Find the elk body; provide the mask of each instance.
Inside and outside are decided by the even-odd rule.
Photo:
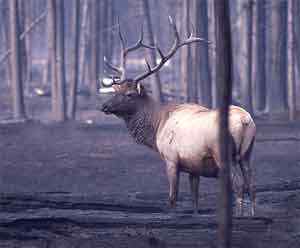
[[[199,182],[200,176],[207,177],[218,177],[221,166],[219,147],[219,112],[216,110],[211,110],[196,104],[168,104],[164,105],[154,101],[147,93],[140,81],[158,70],[175,52],[180,47],[198,40],[192,36],[183,42],[180,42],[176,26],[171,22],[175,32],[175,42],[168,54],[165,57],[159,49],[158,51],[161,56],[161,63],[152,69],[147,62],[148,70],[149,71],[134,79],[130,79],[124,78],[112,84],[111,90],[116,94],[102,106],[102,111],[108,114],[113,114],[124,120],[129,131],[137,143],[145,145],[157,151],[165,162],[166,166],[166,171],[169,183],[169,201],[171,206],[175,207],[178,194],[180,172],[185,172],[189,174],[194,210],[197,211],[198,207],[198,198]],[[232,157],[236,168],[240,168],[242,176],[242,184],[234,187],[234,191],[239,195],[241,209],[245,194],[249,193],[252,204],[252,214],[254,214],[254,207],[255,195],[252,180],[252,176],[250,162],[251,154],[255,137],[256,127],[249,113],[237,106],[230,106],[229,117],[231,140],[233,148]],[[135,49],[143,45],[141,36],[139,42],[135,45]],[[109,64],[109,68],[118,69]],[[123,54],[123,59],[127,56]]]

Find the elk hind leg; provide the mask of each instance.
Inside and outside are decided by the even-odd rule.
[[[255,190],[253,182],[253,174],[249,159],[244,159],[239,162],[243,177],[243,182],[244,180],[243,187],[243,191],[242,193],[243,195],[248,194],[249,198],[250,198],[251,208],[251,215],[254,216],[255,212],[255,196]]]
[[[172,208],[176,207],[176,203],[178,194],[179,182],[179,170],[177,164],[173,162],[167,161],[166,164],[166,170],[169,183],[169,203],[171,208]]]
[[[201,178],[197,175],[189,174],[189,179],[191,192],[193,204],[193,209],[195,214],[198,213],[198,202],[199,186],[199,178]]]

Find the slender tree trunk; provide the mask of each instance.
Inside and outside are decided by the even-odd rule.
[[[73,53],[73,61],[71,73],[72,73],[71,81],[70,86],[70,96],[68,114],[70,119],[75,119],[76,108],[77,98],[77,91],[79,75],[78,76],[79,60],[79,48],[80,26],[80,0],[73,0],[73,18],[72,27],[73,39],[74,41],[72,55]]]
[[[235,48],[233,57],[234,69],[234,81],[233,83],[238,94],[237,98],[240,98],[240,101],[244,108],[246,108],[252,114],[252,102],[251,93],[252,89],[251,84],[251,76],[252,72],[251,68],[252,58],[251,60],[252,54],[251,50],[252,48],[252,38],[251,40],[252,32],[252,0],[235,0],[232,9],[234,13],[233,16],[233,28],[232,32],[233,36],[233,43]]]
[[[294,121],[296,117],[296,111],[295,90],[295,83],[294,70],[295,62],[294,35],[294,23],[293,12],[293,8],[298,8],[294,5],[297,0],[292,0],[288,1],[288,20],[287,27],[288,33],[287,31],[288,39],[288,49],[287,53],[288,59],[287,67],[288,77],[288,101],[289,115],[289,119],[290,121]]]
[[[286,54],[287,50],[286,41],[287,34],[286,29],[287,25],[286,24],[287,19],[286,16],[287,1],[279,1],[267,0],[266,3],[270,7],[266,8],[268,14],[267,17],[267,36],[266,40],[267,44],[266,49],[266,68],[267,96],[267,108],[270,114],[283,112],[286,108],[287,104],[286,89],[286,84],[284,83],[287,79],[286,62],[287,64],[286,57],[287,58]]]
[[[254,109],[260,112],[264,110],[266,106],[266,84],[265,59],[266,44],[265,43],[266,18],[265,13],[266,10],[265,5],[265,0],[253,0],[253,4],[252,31],[253,35],[252,36],[252,79],[253,85],[252,83],[253,90],[252,88],[253,96],[253,103]]]
[[[190,88],[191,82],[191,71],[190,67],[191,57],[191,48],[190,46],[186,46],[181,48],[181,84],[184,94],[186,101],[192,101],[195,99],[192,99],[191,94],[192,89]],[[191,1],[189,0],[184,0],[183,3],[183,9],[182,7],[183,14],[182,18],[183,22],[182,29],[186,36],[186,33],[190,33],[190,7]]]
[[[2,32],[3,38],[2,36],[4,43],[3,41],[3,45],[7,48],[4,50],[8,50],[10,49],[10,45],[9,34],[10,34],[9,29],[9,20],[8,9],[9,9],[8,5],[8,1],[2,1],[2,7],[3,7],[1,11],[2,13],[2,28],[3,34]],[[12,69],[10,57],[8,57],[5,67],[5,74],[8,87],[9,85],[10,87],[11,77],[11,67]]]
[[[219,145],[221,167],[220,172],[220,188],[218,216],[219,220],[219,225],[218,229],[219,239],[218,248],[227,248],[231,247],[232,227],[232,194],[230,166],[232,152],[230,144],[228,112],[231,99],[231,81],[232,83],[231,72],[232,65],[231,58],[232,55],[231,50],[230,24],[229,7],[229,0],[214,0],[215,5],[216,39],[217,64],[216,65],[216,80],[219,87],[220,109],[220,124]]]
[[[25,46],[27,58],[27,63],[26,61],[27,66],[26,75],[26,79],[27,85],[29,85],[32,79],[31,68],[32,70],[32,60],[31,41],[31,37],[30,35],[26,35],[24,39],[25,39]],[[32,4],[27,3],[26,7],[25,16],[25,28],[28,29],[31,23],[32,18],[31,11]]]
[[[106,56],[110,62],[111,60],[112,62],[113,50],[114,44],[113,33],[111,29],[112,25],[113,27],[114,19],[114,1],[112,0],[108,0],[107,3],[107,20],[105,32],[106,35],[105,35],[107,46],[106,52]]]
[[[198,103],[199,99],[199,93],[198,95],[200,81],[199,77],[199,75],[200,77],[198,65],[199,67],[199,44],[192,44],[189,48],[190,53],[189,54],[190,56],[187,61],[186,61],[189,73],[188,90],[188,102]],[[192,30],[191,29],[191,25],[196,25],[197,29],[198,29],[197,25],[198,23],[197,22],[199,14],[199,10],[198,6],[199,2],[198,0],[192,0],[194,1],[190,1],[189,6],[187,6],[189,9],[189,16],[190,22],[186,23],[187,29],[189,34]],[[197,35],[199,35],[198,32]],[[194,32],[196,31],[195,29]]]
[[[29,35],[25,35],[24,38],[21,43],[22,45],[22,51],[23,57],[22,55],[23,73],[23,81],[25,84],[25,86],[26,92],[30,93],[29,92],[29,88],[31,80],[31,61],[32,61],[30,41],[31,40],[31,36]],[[31,24],[31,1],[29,0],[21,0],[21,6],[22,26],[22,34],[26,30],[28,29]]]
[[[209,63],[209,45],[205,43],[195,45],[198,51],[195,59],[196,71],[198,75],[196,82],[199,86],[200,103],[208,107],[212,107],[212,100],[211,71]],[[195,21],[196,29],[196,35],[203,38],[208,40],[208,11],[207,0],[200,0],[202,1],[195,0],[196,4],[194,9],[198,11],[197,12]]]
[[[56,24],[57,26],[57,33],[56,37],[57,47],[56,59],[57,81],[57,121],[65,121],[66,119],[66,99],[65,88],[66,84],[65,73],[65,57],[64,52],[65,54],[64,33],[64,1],[62,0],[56,0],[56,4],[57,10],[56,8],[57,20]]]
[[[294,66],[294,71],[295,75],[294,80],[295,89],[294,95],[295,93],[295,103],[297,107],[297,103],[300,104],[297,101],[297,95],[300,92],[295,90],[298,89],[300,88],[299,72],[300,74],[300,31],[299,33],[300,27],[300,1],[295,0],[294,2],[293,0],[293,10],[292,8],[293,13],[293,17],[294,21],[293,25],[294,47],[294,61],[295,65]]]
[[[211,89],[212,107],[216,109],[219,105],[219,100],[217,96],[217,91],[218,87],[216,83],[216,50],[214,45],[210,45],[208,50],[209,58],[209,65],[211,69],[211,85],[212,91]],[[208,6],[208,37],[212,44],[216,44],[215,29],[215,18],[214,1],[209,1],[207,2]]]
[[[99,25],[100,1],[96,0],[92,0],[91,13],[91,59],[90,57],[91,65],[91,80],[90,89],[90,93],[95,99],[95,97],[97,93],[98,84],[99,68],[100,62],[99,64],[100,44],[99,33],[99,29],[98,25]]]
[[[15,119],[21,119],[25,118],[24,96],[23,95],[22,73],[21,54],[21,50],[19,36],[20,36],[18,8],[18,0],[9,0],[10,26],[10,30],[11,52],[11,74],[12,86],[13,110],[13,114]]]
[[[56,0],[50,0],[48,1],[47,2],[47,6],[48,10],[47,21],[48,29],[47,27],[48,33],[48,62],[52,61],[50,62],[48,69],[50,66],[51,72],[51,99],[52,115],[54,119],[56,119],[57,107],[57,80],[56,59],[56,54],[57,50],[56,41]]]
[[[146,19],[146,22],[148,33],[149,42],[151,46],[154,46],[155,44],[151,18],[149,4],[149,0],[144,0],[142,1],[143,7],[143,11],[145,15]],[[158,72],[153,75],[151,85],[153,97],[158,101],[162,102],[163,98],[161,90],[161,83],[160,79],[159,72]],[[156,65],[156,54],[154,50],[147,49],[148,55],[148,56],[153,65]]]
[[[86,53],[88,41],[88,34],[87,36],[88,30],[87,31],[88,24],[87,26],[88,22],[88,0],[84,0],[82,4],[82,9],[81,28],[80,42],[79,55],[79,84],[83,84],[85,80],[86,57]]]

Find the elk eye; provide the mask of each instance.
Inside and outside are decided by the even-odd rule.
[[[128,92],[130,93],[126,93],[126,96],[130,98],[134,96],[134,93],[132,92]]]

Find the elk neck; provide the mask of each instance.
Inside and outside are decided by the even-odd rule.
[[[162,121],[161,118],[161,112],[162,106],[158,102],[154,101],[151,97],[147,95],[139,104],[136,112],[133,114],[124,118],[127,127],[130,133],[134,138],[137,143],[145,145],[155,150],[156,150],[156,135],[159,127]]]

